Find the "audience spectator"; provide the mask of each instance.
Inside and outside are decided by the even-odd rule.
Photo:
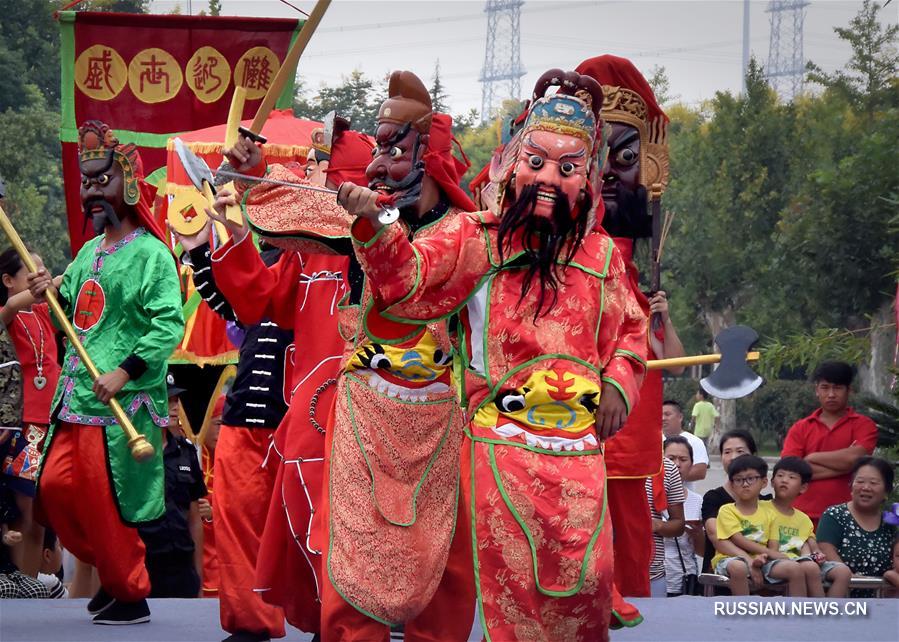
[[[851,571],[845,564],[826,560],[815,539],[813,526],[809,517],[793,506],[797,497],[807,490],[812,474],[811,466],[801,458],[787,457],[780,460],[774,467],[772,482],[775,497],[771,502],[771,521],[768,534],[769,561],[762,568],[765,581],[774,584],[787,582],[790,597],[824,597],[823,581],[831,582],[828,592],[829,597],[846,597]]]
[[[829,507],[825,510],[818,525],[817,538],[820,547],[829,561],[845,563],[855,575],[882,577],[892,566],[893,543],[896,528],[883,520],[883,507],[886,497],[892,492],[894,473],[891,463],[879,458],[867,456],[858,460],[850,473],[851,485],[851,497],[849,502]],[[854,597],[863,597],[858,591],[852,591]]]
[[[758,456],[746,454],[733,460],[727,470],[731,488],[735,495],[734,502],[723,505],[719,511],[716,522],[717,530],[716,553],[712,560],[712,566],[717,574],[728,576],[728,585],[732,595],[748,595],[751,587],[761,587],[763,583],[761,568],[768,560],[770,554],[767,545],[771,516],[771,509],[768,503],[759,501],[761,491],[767,484],[768,467],[765,461]]]
[[[50,421],[51,407],[60,372],[55,329],[46,303],[37,303],[28,288],[28,271],[15,248],[8,248],[0,254],[0,323],[6,329],[13,344],[21,369],[21,422],[18,430],[0,430],[0,444],[7,438],[6,445],[0,445],[0,472],[14,493],[18,509],[18,519],[10,526],[22,534],[22,541],[11,550],[12,561],[21,572],[36,578],[40,568],[44,529],[34,518],[35,479]],[[41,257],[34,253],[32,257],[39,269],[44,267]],[[57,276],[53,283],[58,287],[63,277]]]
[[[22,532],[9,529],[9,524],[18,518],[18,512],[15,500],[10,490],[0,481],[0,536],[0,581],[0,599],[48,598],[48,592],[45,586],[35,578],[20,572],[12,560],[9,548],[22,542]]]
[[[146,546],[146,564],[151,583],[151,597],[169,597],[194,598],[201,595],[202,552],[202,525],[199,513],[198,500],[207,494],[195,446],[184,436],[179,417],[180,402],[177,396],[185,389],[176,387],[170,374],[169,381],[169,425],[166,431],[163,458],[165,470],[165,489],[166,509],[163,517],[151,523],[140,526],[138,530]]]
[[[849,473],[860,458],[872,453],[877,441],[877,428],[872,420],[855,412],[848,404],[853,376],[851,365],[841,362],[825,362],[820,365],[813,375],[815,393],[822,406],[807,417],[796,422],[788,431],[780,457],[796,456],[804,459],[812,466],[813,476],[807,492],[797,499],[796,508],[807,514],[816,526],[825,508],[849,501]]]
[[[695,555],[702,555],[705,541],[701,518],[702,497],[690,489],[686,489],[686,497],[683,507],[685,523],[685,533],[676,537],[668,537],[664,538],[665,556],[665,570],[667,597],[674,597],[684,594],[686,578],[693,576],[694,583],[700,571]],[[684,437],[676,436],[665,439],[664,450],[665,457],[675,464],[682,476],[692,467],[693,452],[689,442]]]
[[[693,456],[694,462],[687,474],[683,479],[687,488],[693,490],[694,482],[705,478],[709,463],[709,459],[705,445],[698,437],[683,429],[683,412],[679,402],[672,400],[664,400],[662,410],[662,419],[663,439],[676,436],[681,436],[688,440],[693,450]]]
[[[707,448],[709,438],[713,432],[719,417],[719,412],[709,400],[706,392],[700,388],[696,395],[696,400],[692,409],[691,414],[693,421],[693,434],[702,441]]]
[[[703,495],[702,512],[702,519],[706,537],[703,559],[703,572],[711,572],[711,560],[715,552],[716,536],[716,521],[719,510],[724,504],[733,503],[735,495],[729,479],[724,485],[708,491]],[[728,467],[733,460],[741,455],[757,453],[756,443],[748,431],[738,429],[724,433],[719,443],[719,451],[723,468],[727,473]],[[761,495],[760,500],[768,500],[772,498],[768,495]]]
[[[683,506],[685,499],[684,487],[677,466],[667,458],[663,458],[663,471],[652,477],[646,477],[645,487],[650,509],[653,537],[653,557],[649,569],[651,597],[666,597],[667,593],[665,575],[666,571],[664,538],[678,536],[684,533],[684,515]]]
[[[45,528],[40,570],[37,579],[47,588],[50,599],[63,599],[68,598],[68,591],[59,577],[62,567],[62,548],[54,531],[50,528]]]

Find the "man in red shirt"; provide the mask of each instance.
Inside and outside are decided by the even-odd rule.
[[[841,362],[825,362],[819,366],[814,375],[815,392],[821,406],[810,415],[796,422],[789,430],[780,457],[795,456],[802,458],[812,466],[813,476],[807,491],[797,498],[795,507],[809,515],[816,527],[818,519],[827,507],[850,500],[850,471],[858,459],[873,452],[877,441],[877,427],[871,419],[855,412],[848,404],[853,374],[851,365]]]

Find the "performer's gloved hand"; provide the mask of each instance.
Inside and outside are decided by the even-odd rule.
[[[375,230],[379,229],[383,225],[377,220],[382,208],[377,202],[379,193],[364,187],[345,181],[338,189],[337,202],[352,215],[369,219]]]
[[[117,368],[110,372],[102,374],[96,379],[93,385],[93,391],[98,400],[104,403],[108,403],[124,386],[128,382],[130,377],[123,368]]]
[[[49,272],[46,268],[41,268],[36,272],[28,274],[27,279],[29,290],[36,301],[41,302],[45,300],[45,294],[48,289],[54,285],[54,281]]]
[[[623,425],[627,417],[627,407],[618,389],[613,385],[603,382],[601,391],[599,407],[596,412],[596,427],[597,435],[601,441],[611,438]]]
[[[262,152],[256,142],[240,134],[237,141],[234,146],[223,150],[223,154],[236,172],[244,174],[251,173],[263,160]]]
[[[238,204],[235,194],[225,188],[216,193],[216,199],[214,205],[214,211],[208,208],[204,209],[210,219],[223,225],[231,235],[235,243],[241,242],[249,233],[249,228],[246,221],[245,212],[240,224],[230,220],[226,216],[227,207]]]

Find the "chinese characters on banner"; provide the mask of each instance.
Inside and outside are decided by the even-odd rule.
[[[247,101],[243,117],[252,117],[280,67],[280,63],[302,25],[298,20],[77,12],[60,12],[63,116],[60,131],[63,153],[63,168],[70,238],[73,253],[93,234],[81,210],[79,191],[80,177],[77,161],[77,126],[88,119],[107,121],[122,142],[134,142],[140,149],[146,172],[153,182],[165,168],[167,139],[178,134],[225,123],[235,85],[247,88]],[[277,107],[290,107],[293,95],[292,83],[285,88]]]

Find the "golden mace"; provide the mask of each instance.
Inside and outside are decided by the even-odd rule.
[[[63,310],[55,293],[51,288],[44,293],[50,309],[61,326],[70,343],[75,349],[93,381],[97,379],[101,374],[85,349],[78,337],[74,328]],[[126,413],[115,398],[111,398],[108,403],[118,424],[124,432],[128,440],[128,446],[134,459],[138,461],[144,461],[154,456],[154,448],[143,435],[137,432]],[[1,206],[0,207],[0,225],[14,247],[28,271],[32,273],[37,271],[37,267],[30,253]]]

